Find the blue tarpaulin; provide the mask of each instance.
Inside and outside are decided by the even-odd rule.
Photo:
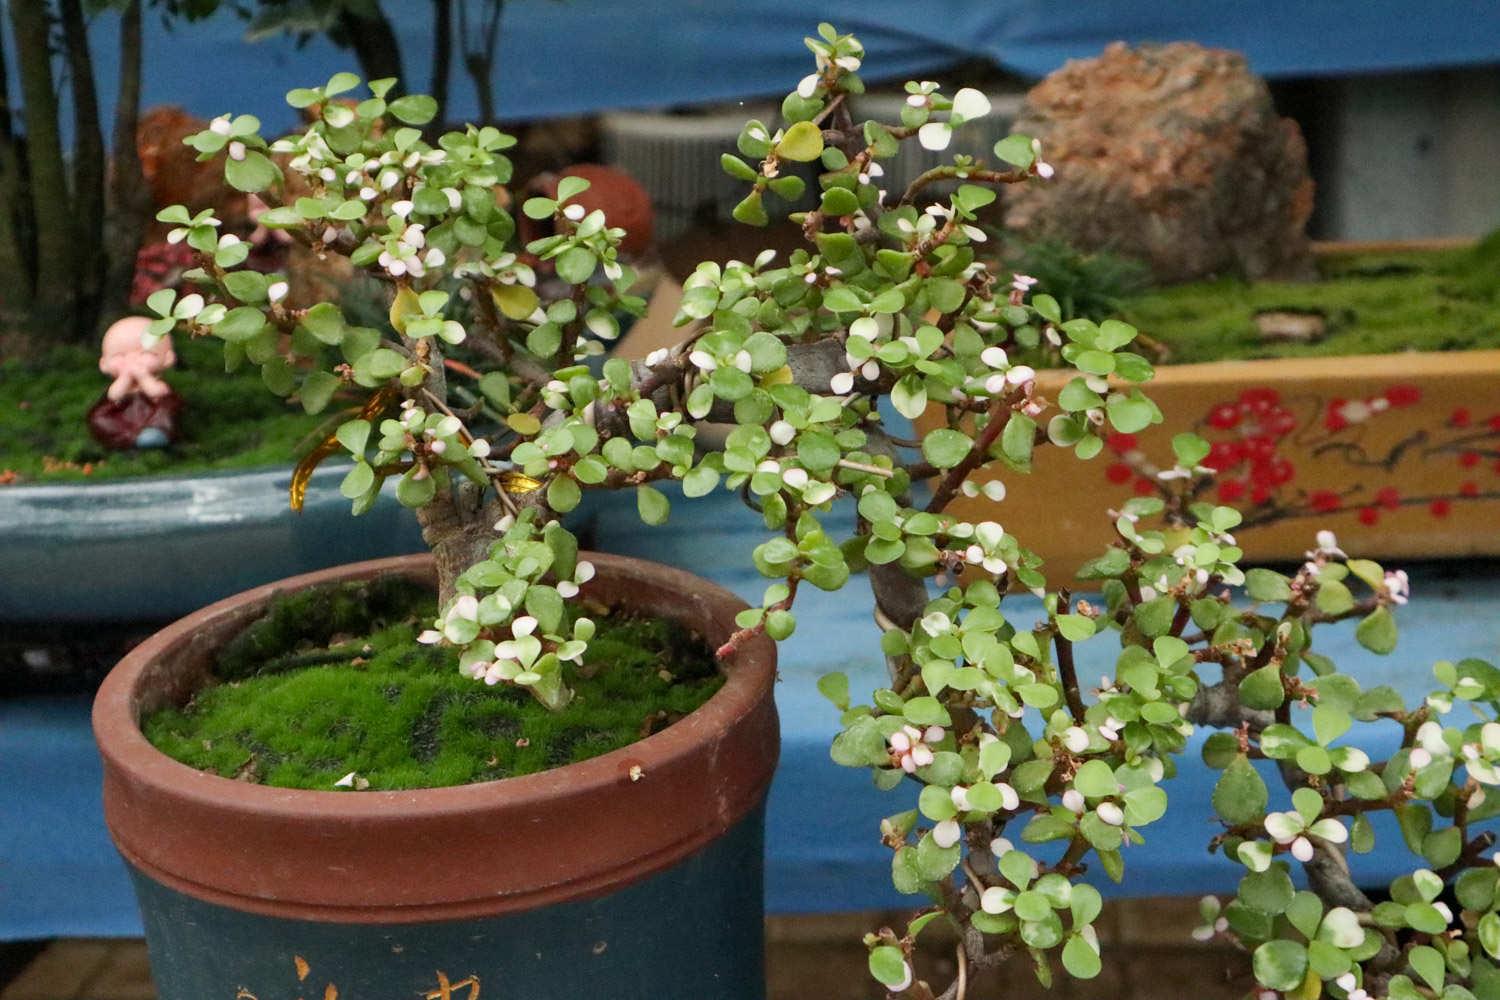
[[[1500,63],[1500,6],[1486,0],[1267,0],[1249,5],[1216,0],[1093,0],[1063,4],[1047,0],[830,0],[812,5],[789,0],[649,0],[637,3],[597,0],[508,0],[502,24],[496,80],[497,106],[506,119],[539,119],[621,108],[672,106],[784,94],[809,70],[809,55],[800,40],[825,19],[859,36],[867,48],[866,71],[872,80],[930,73],[965,59],[982,59],[1027,76],[1043,76],[1069,59],[1094,56],[1110,41],[1155,42],[1186,40],[1244,51],[1255,71],[1270,77],[1328,76]],[[245,22],[227,11],[204,22],[166,29],[154,15],[148,19],[144,103],[179,104],[204,117],[230,111],[256,113],[273,129],[287,128],[294,120],[281,99],[290,87],[319,84],[335,71],[358,68],[352,55],[319,36],[300,46],[286,36],[247,44]],[[413,90],[427,89],[432,34],[431,5],[415,0],[382,3],[394,23]],[[117,17],[106,13],[95,20],[95,49],[103,106],[113,106]],[[473,90],[455,61],[449,115],[457,121],[477,113]]]
[[[780,648],[778,697],[783,733],[782,757],[768,804],[767,907],[775,913],[835,912],[906,905],[890,886],[890,853],[878,840],[879,819],[914,805],[915,787],[884,794],[873,787],[867,772],[839,767],[828,756],[838,714],[815,690],[817,676],[837,669],[849,673],[853,692],[864,695],[883,682],[884,669],[863,581],[855,579],[843,591],[829,594],[806,587],[797,602],[798,630]],[[123,866],[107,840],[99,796],[100,770],[83,698],[0,700],[0,940],[65,936],[138,935],[140,925]],[[1479,561],[1414,567],[1412,604],[1396,612],[1403,635],[1397,653],[1382,658],[1357,646],[1351,623],[1319,630],[1316,647],[1366,686],[1393,684],[1411,704],[1432,688],[1431,662],[1473,656],[1500,661],[1500,619],[1489,612],[1500,600],[1500,565]],[[767,582],[752,567],[750,551],[768,536],[757,518],[729,495],[675,503],[669,527],[643,527],[629,493],[605,497],[594,506],[585,536],[602,549],[688,568],[757,603]],[[1126,884],[1115,888],[1097,872],[1090,876],[1107,895],[1232,893],[1243,868],[1205,850],[1215,830],[1209,796],[1217,776],[1199,758],[1206,731],[1198,732],[1180,759],[1181,773],[1164,785],[1174,805],[1165,817],[1142,830],[1147,843],[1126,851]],[[1380,887],[1415,863],[1387,815],[1377,818],[1377,852],[1354,861],[1361,884]],[[1078,647],[1081,678],[1090,682],[1113,670],[1118,644],[1102,636]],[[1379,722],[1350,735],[1378,761],[1400,743],[1397,724]],[[1040,601],[1022,596],[1005,602],[1011,620],[1025,624],[1043,616]],[[1273,804],[1286,809],[1286,794],[1268,770]],[[835,529],[848,530],[848,512]]]

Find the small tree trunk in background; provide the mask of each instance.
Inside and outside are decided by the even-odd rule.
[[[17,144],[10,107],[7,58],[4,45],[4,33],[0,31],[0,333],[18,328],[31,306],[33,281],[23,219],[29,212],[29,206],[23,204],[21,199],[26,188],[23,175],[24,169]]]
[[[452,0],[432,0],[434,15],[434,34],[430,80],[430,91],[442,113],[446,112],[450,77],[452,38]]]
[[[74,224],[75,278],[78,294],[76,323],[80,330],[91,329],[97,319],[104,264],[102,244],[105,196],[105,151],[99,122],[98,103],[86,27],[80,0],[59,0],[65,52],[72,92],[74,127],[72,220]]]
[[[404,84],[400,46],[392,25],[377,5],[368,16],[345,9],[338,15],[337,28],[347,39],[355,54],[366,80],[396,77]],[[407,89],[403,86],[396,89],[403,91]]]
[[[35,287],[30,315],[30,326],[44,334],[73,340],[78,334],[76,311],[75,233],[58,120],[58,103],[51,72],[49,41],[50,18],[44,0],[12,0],[9,5],[18,58],[21,92],[25,109],[27,158],[35,229]]]
[[[474,85],[479,103],[480,121],[485,124],[492,124],[498,120],[493,90],[493,71],[500,24],[504,8],[504,0],[484,0],[487,9],[481,23],[474,32],[470,31],[467,12],[468,0],[460,0],[460,30],[464,65]]]
[[[134,277],[137,254],[149,220],[151,206],[150,195],[142,174],[137,142],[143,49],[141,0],[131,0],[121,13],[119,82],[114,119],[112,164],[109,179],[107,214],[103,238],[105,266],[98,324],[105,326],[126,313]]]

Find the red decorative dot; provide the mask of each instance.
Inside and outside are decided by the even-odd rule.
[[[1245,390],[1241,394],[1239,400],[1240,404],[1255,413],[1265,413],[1280,404],[1281,398],[1278,391],[1268,387],[1260,387]]]
[[[1487,422],[1489,428],[1494,431],[1500,431],[1500,413],[1489,418]]]
[[[1239,464],[1243,457],[1243,446],[1236,442],[1218,441],[1211,445],[1209,454],[1205,457],[1203,464],[1207,467],[1220,472],[1230,469]]]
[[[1127,464],[1120,462],[1110,463],[1106,470],[1106,478],[1113,484],[1120,485],[1130,480],[1133,474],[1132,469]]]
[[[1335,400],[1330,404],[1323,421],[1325,429],[1335,432],[1344,429],[1350,425],[1343,413],[1343,406],[1346,400]]]
[[[1132,434],[1120,433],[1111,433],[1106,438],[1106,444],[1110,449],[1118,454],[1122,454],[1136,449],[1137,443],[1136,437]]]
[[[1284,437],[1292,432],[1296,428],[1297,420],[1296,416],[1288,411],[1279,409],[1268,416],[1263,422],[1263,426],[1270,432],[1278,437]]]
[[[1329,490],[1317,490],[1309,494],[1309,503],[1313,510],[1322,513],[1337,511],[1341,506],[1341,497],[1336,493]]]
[[[1225,503],[1232,503],[1242,498],[1245,493],[1245,483],[1240,480],[1227,480],[1218,484],[1217,495],[1220,502]]]
[[[1278,459],[1268,464],[1267,470],[1267,481],[1274,486],[1284,485],[1292,480],[1295,475],[1295,468],[1292,463],[1284,459]]]
[[[1274,490],[1269,486],[1262,483],[1257,483],[1252,486],[1251,495],[1251,499],[1254,504],[1261,505],[1267,503],[1271,498]]]
[[[1208,423],[1215,428],[1227,430],[1233,428],[1239,423],[1241,418],[1239,410],[1232,404],[1225,403],[1214,407],[1208,415]]]
[[[1407,384],[1398,384],[1388,388],[1385,393],[1385,398],[1394,407],[1401,407],[1415,404],[1421,400],[1421,391],[1418,386]]]
[[[1381,489],[1376,493],[1375,498],[1376,503],[1385,508],[1390,509],[1394,509],[1398,507],[1400,503],[1400,493],[1398,489],[1392,486],[1388,486]]]
[[[1459,492],[1462,496],[1469,497],[1477,497],[1480,492],[1478,483],[1473,481],[1464,481],[1459,488]]]
[[[1432,516],[1441,518],[1447,516],[1451,511],[1452,506],[1451,501],[1445,498],[1434,499],[1429,506],[1429,511]]]
[[[1368,506],[1361,509],[1358,514],[1358,518],[1361,523],[1367,526],[1374,526],[1378,522],[1380,514],[1378,509],[1372,506]]]
[[[1455,409],[1450,416],[1449,422],[1452,426],[1460,428],[1469,426],[1472,420],[1472,415],[1468,409],[1460,407]]]
[[[1155,484],[1151,480],[1144,478],[1138,478],[1133,485],[1133,490],[1136,495],[1141,496],[1147,496],[1155,494],[1157,492]]]
[[[1474,451],[1464,451],[1459,457],[1459,465],[1465,468],[1471,468],[1477,466],[1482,460],[1482,455]]]
[[[1253,462],[1267,462],[1274,458],[1276,453],[1276,443],[1271,437],[1264,435],[1256,435],[1246,440],[1244,447],[1244,452]]]

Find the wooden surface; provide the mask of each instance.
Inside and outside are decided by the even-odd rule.
[[[1380,559],[1500,554],[1500,351],[1464,352],[1226,362],[1161,367],[1146,390],[1165,413],[1166,421],[1133,437],[1114,435],[1103,453],[1087,463],[1054,448],[1038,448],[1032,475],[1005,474],[1008,497],[998,505],[982,500],[960,500],[951,508],[963,518],[996,520],[1046,559],[1053,583],[1065,582],[1078,564],[1098,554],[1113,536],[1104,510],[1147,488],[1150,468],[1170,468],[1172,435],[1189,429],[1220,445],[1226,463],[1237,447],[1255,452],[1223,470],[1203,495],[1240,508],[1247,524],[1235,533],[1251,562],[1293,561],[1309,548],[1316,529],[1333,528],[1347,551]],[[1053,399],[1070,376],[1048,371],[1039,378],[1040,394]]]

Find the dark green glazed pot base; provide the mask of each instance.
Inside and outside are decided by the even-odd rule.
[[[763,858],[764,808],[761,804],[718,839],[668,869],[606,895],[498,917],[409,924],[334,924],[248,914],[186,896],[131,868],[143,918],[159,1000],[619,1000],[763,1000]],[[505,850],[504,833],[495,835],[495,850]]]

